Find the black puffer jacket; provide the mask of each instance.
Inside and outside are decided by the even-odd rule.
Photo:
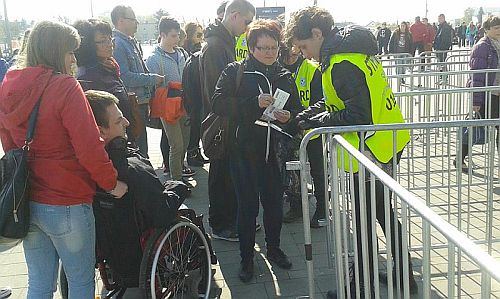
[[[284,108],[291,112],[291,121],[302,109],[296,87],[290,72],[284,68],[277,62],[269,67],[259,62],[250,54],[245,61],[231,63],[222,73],[216,87],[215,93],[212,99],[214,112],[220,115],[230,117],[228,141],[230,155],[232,151],[238,151],[244,154],[248,159],[265,159],[267,135],[267,127],[255,125],[255,121],[261,118],[265,108],[260,108],[258,104],[258,97],[261,92],[272,94],[279,88],[291,94]],[[298,129],[293,121],[283,125],[277,121],[273,122],[294,136]],[[235,89],[238,69],[243,63],[244,72],[237,92]],[[276,134],[282,134],[271,129],[271,151],[275,148]],[[272,90],[270,92],[266,77],[271,85]]]
[[[219,77],[226,66],[230,63],[235,61],[235,38],[224,26],[220,21],[216,20],[216,22],[208,26],[205,30],[204,34],[206,43],[201,50],[200,61],[200,78],[204,111],[206,116],[211,109],[211,105],[210,101],[214,93],[216,84]]]
[[[347,60],[334,65],[331,70],[332,83],[339,97],[345,103],[345,110],[329,112],[323,112],[312,118],[312,111],[318,111],[320,103],[313,105],[308,109],[298,117],[307,123],[300,123],[303,128],[319,127],[324,126],[340,126],[363,125],[373,124],[372,118],[370,93],[366,81],[365,74],[356,66]],[[372,56],[376,55],[378,50],[376,40],[374,36],[368,29],[358,26],[348,26],[339,30],[335,28],[326,36],[321,49],[321,69],[323,73],[327,70],[330,65],[330,57],[335,54],[346,53],[360,53]]]
[[[127,287],[137,287],[142,253],[140,239],[144,231],[152,227],[167,227],[174,219],[178,208],[184,199],[183,192],[186,186],[179,186],[176,191],[165,191],[149,161],[141,156],[137,150],[127,147],[127,141],[123,138],[119,137],[114,139],[106,146],[106,150],[118,173],[118,179],[128,184],[128,192],[120,199],[116,199],[103,192],[98,192],[94,198],[93,207],[96,223],[96,236],[98,247],[99,258],[107,260],[113,269],[115,282],[116,281]]]

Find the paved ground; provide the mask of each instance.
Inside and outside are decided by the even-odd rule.
[[[212,241],[220,263],[215,268],[213,298],[304,298],[307,294],[307,276],[303,246],[304,239],[302,223],[284,224],[282,232],[282,248],[291,258],[294,267],[288,271],[281,270],[269,264],[265,257],[264,232],[257,232],[256,248],[256,276],[248,285],[240,282],[237,275],[239,260],[238,243],[214,240]],[[21,245],[6,252],[0,253],[0,287],[8,285],[14,288],[13,298],[26,298],[27,272]],[[312,230],[313,256],[316,283],[315,288],[319,298],[324,297],[327,290],[335,288],[334,271],[328,268],[328,258],[326,246],[326,229]],[[436,248],[432,253],[432,298],[446,298],[448,261],[446,252]],[[208,207],[207,188],[208,166],[197,169],[196,184],[192,197],[187,200],[186,204],[198,212],[207,215]],[[446,218],[450,209],[457,209],[456,205],[448,201],[451,193],[447,186],[454,188],[455,180],[436,182],[433,191],[436,200],[433,204],[433,208]],[[463,271],[461,288],[463,292],[460,298],[478,298],[479,274],[473,271]],[[471,235],[481,239],[486,227],[485,221],[481,213],[484,202],[479,200],[469,205],[477,211],[468,222],[473,226],[467,228]],[[412,259],[420,288],[422,288],[422,266],[423,252],[418,245],[422,238],[422,234],[415,234],[412,238]],[[159,131],[151,130],[149,134],[150,138],[151,159],[156,167],[160,167],[161,161],[159,147]],[[403,185],[409,180],[424,180],[425,174],[418,174],[402,179]],[[403,159],[402,170],[417,173],[423,166],[412,169]],[[479,194],[484,186],[485,179],[472,177],[472,180],[478,180]],[[416,217],[411,219],[416,231],[420,230],[421,224]],[[461,269],[468,270],[475,269],[464,260]],[[499,297],[500,285],[495,284],[493,296]],[[500,230],[494,227],[493,234],[495,238],[500,238]],[[387,289],[381,289],[381,298],[386,298]],[[436,164],[432,169],[443,169],[443,164]],[[417,188],[413,192],[424,195],[424,191]],[[441,241],[444,239],[436,234],[433,240]],[[497,250],[492,250],[495,256],[500,256]],[[432,159],[433,163],[439,163],[440,159]],[[381,249],[385,248],[381,239]],[[417,294],[411,298],[421,298]],[[449,169],[447,174],[454,173]],[[494,223],[500,220],[493,218]],[[442,159],[442,163],[450,163]],[[135,298],[132,294],[127,298]]]
[[[284,271],[269,264],[265,258],[264,231],[257,232],[256,247],[256,276],[248,285],[240,282],[237,275],[240,260],[238,243],[216,240],[212,241],[220,263],[216,267],[214,297],[221,298],[272,298],[276,297],[289,298],[295,298],[299,296],[307,295],[307,275],[303,250],[303,236],[301,223],[284,225],[282,232],[282,248],[290,256],[294,267],[289,271]],[[21,245],[8,251],[0,253],[0,286],[10,285],[14,290],[13,298],[25,298],[27,287],[27,270]],[[327,268],[327,263],[325,229],[314,230],[315,250],[315,259],[319,281],[317,287],[318,294],[323,294],[328,290],[332,283],[331,279],[333,271]],[[187,205],[193,208],[199,213],[208,214],[207,180],[208,176],[208,166],[197,169],[196,186],[191,197],[186,201]],[[151,129],[148,133],[150,137],[150,155],[155,167],[161,167],[161,155],[159,149],[159,131]],[[207,217],[205,217],[205,227],[208,228]],[[56,297],[59,298],[59,292]]]

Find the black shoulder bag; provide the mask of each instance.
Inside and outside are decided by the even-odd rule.
[[[227,146],[227,137],[229,125],[229,121],[227,117],[223,117],[211,111],[208,116],[202,121],[201,128],[201,138],[204,154],[211,159],[221,159],[224,157]],[[236,78],[235,95],[238,91],[242,78],[244,70],[244,63],[241,63],[238,67]]]
[[[28,154],[33,137],[40,105],[41,96],[30,114],[26,136],[25,143],[22,147],[10,150],[0,159],[0,245],[14,246],[22,240],[27,234],[30,222],[29,198],[30,194],[29,181]]]

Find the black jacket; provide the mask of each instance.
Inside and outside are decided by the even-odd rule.
[[[216,84],[224,68],[230,63],[235,61],[235,39],[219,20],[216,20],[216,22],[208,26],[205,30],[204,34],[206,43],[201,50],[200,61],[200,78],[203,104],[205,115],[211,110],[211,99],[214,93]]]
[[[387,45],[390,39],[391,35],[391,30],[388,28],[382,28],[377,32],[377,36],[376,38],[378,42],[382,45]]]
[[[401,47],[399,43],[401,35],[401,33],[400,29],[396,29],[391,36],[389,44],[389,53],[412,53],[413,47],[413,41],[411,33],[407,30],[404,37],[405,43],[404,48]]]
[[[246,60],[229,64],[223,72],[217,84],[215,92],[212,98],[214,112],[220,115],[229,117],[229,132],[228,136],[229,154],[233,151],[238,151],[244,154],[248,159],[265,159],[267,132],[267,128],[255,125],[255,121],[261,118],[265,108],[260,108],[258,104],[258,98],[261,88],[263,93],[274,94],[277,88],[290,93],[289,97],[284,109],[291,112],[291,120],[293,120],[296,114],[302,110],[296,87],[290,72],[284,68],[277,62],[269,67],[257,61],[253,56],[249,55]],[[282,127],[293,136],[297,131],[296,123],[292,121],[284,125],[275,120],[275,124]],[[236,79],[239,65],[243,64],[244,72],[237,92],[236,89]],[[272,129],[270,149],[274,149],[275,136],[278,132]],[[269,80],[272,87],[271,92],[265,77]]]
[[[340,126],[363,125],[373,124],[371,109],[371,99],[364,73],[356,66],[348,61],[344,61],[332,67],[331,72],[332,83],[339,97],[345,103],[345,109],[339,111],[323,112],[315,116],[311,117],[310,113],[316,109],[319,104],[314,105],[299,116],[299,120],[307,120],[306,123],[301,123],[303,128],[327,126]],[[374,36],[368,29],[357,26],[349,26],[339,30],[335,28],[326,36],[321,49],[321,66],[322,72],[326,72],[330,64],[330,57],[335,54],[344,53],[360,53],[372,56],[376,55],[378,51],[376,40]]]
[[[118,105],[123,114],[128,120],[132,120],[131,109],[128,99],[127,89],[120,78],[118,69],[114,70],[107,68],[102,63],[98,63],[88,66],[82,66],[78,68],[78,79],[84,91],[91,90],[89,89],[109,92],[114,95],[119,101]]]
[[[453,35],[453,30],[451,26],[446,22],[441,23],[443,24],[439,24],[437,32],[434,41],[433,45],[435,50],[448,50],[450,49],[452,45]]]

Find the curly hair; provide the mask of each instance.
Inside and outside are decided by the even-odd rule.
[[[100,20],[96,19],[89,19],[87,20],[80,20],[75,22],[74,26],[77,30],[80,36],[82,41],[80,46],[75,52],[76,57],[78,66],[88,66],[93,65],[97,62],[96,49],[96,45],[94,39],[97,32],[102,34],[112,36],[112,29],[110,24],[105,21]]]
[[[252,22],[249,26],[247,33],[247,44],[249,49],[254,49],[257,43],[257,39],[264,36],[268,36],[275,40],[279,43],[281,38],[281,26],[277,21],[268,19],[259,19]]]
[[[312,37],[312,28],[319,28],[325,37],[332,29],[334,25],[334,21],[332,15],[327,10],[314,6],[310,6],[295,12],[290,15],[290,19],[284,31],[284,39],[286,43],[290,45],[293,39],[302,40],[308,39]]]

